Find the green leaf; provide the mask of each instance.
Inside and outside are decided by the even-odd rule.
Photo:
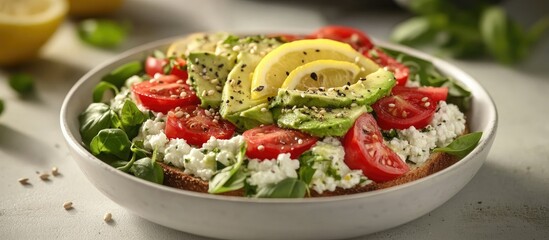
[[[298,178],[304,182],[308,185],[312,182],[312,179],[316,171],[317,170],[312,167],[317,156],[311,151],[304,152],[299,158],[300,163],[300,167],[298,173]]]
[[[549,29],[549,15],[545,16],[536,22],[529,30],[527,34],[528,42],[528,43],[532,45],[536,43]]]
[[[79,38],[86,43],[96,47],[105,48],[113,48],[118,46],[126,40],[127,34],[129,27],[114,21],[105,19],[88,19],[79,23],[77,27]]]
[[[244,181],[246,177],[246,173],[242,170],[240,168],[244,161],[246,149],[246,145],[243,143],[238,154],[236,163],[230,166],[226,167],[216,174],[209,183],[209,187],[208,192],[216,194],[239,189],[244,187],[245,185]]]
[[[116,115],[110,108],[107,104],[101,103],[91,103],[88,107],[84,112],[80,114],[79,118],[80,126],[80,133],[82,137],[82,141],[88,146],[93,138],[98,134],[101,130],[109,128],[113,126],[111,118]]]
[[[141,62],[137,61],[133,61],[128,63],[127,63],[117,68],[108,74],[103,77],[102,80],[112,84],[118,88],[122,87],[127,79],[135,75],[137,75],[141,73],[143,69],[142,64]]]
[[[118,88],[109,82],[101,81],[95,87],[93,91],[93,102],[102,102],[104,94],[107,90],[112,90],[114,94],[115,95],[119,93]]]
[[[440,148],[436,148],[432,151],[437,152],[443,152],[462,158],[472,151],[477,145],[481,138],[483,132],[475,132],[464,135],[457,138],[451,143],[448,146]]]
[[[9,86],[20,94],[27,94],[33,91],[34,87],[34,80],[32,76],[28,74],[24,73],[14,73],[16,74],[12,74],[9,78]]]
[[[492,55],[499,61],[503,63],[511,63],[514,61],[512,51],[513,46],[509,44],[511,44],[508,37],[509,31],[509,26],[507,17],[504,9],[498,6],[494,6],[486,9],[482,15],[480,23],[481,35],[483,39],[485,45]]]
[[[416,44],[428,41],[434,37],[434,32],[431,26],[430,20],[426,17],[419,16],[411,18],[397,25],[393,31],[391,36],[391,40],[396,42],[405,44],[410,45]]]
[[[147,115],[139,110],[139,109],[135,103],[129,99],[126,99],[121,110],[120,115],[120,119],[123,126],[134,126],[139,125],[146,121],[147,119]]]
[[[161,184],[163,183],[164,175],[162,167],[151,158],[146,157],[138,160],[134,162],[129,171],[135,176],[148,181],[156,183]]]
[[[165,59],[166,57],[166,55],[164,54],[165,53],[159,50],[154,50],[153,55],[154,58],[161,59]]]
[[[304,181],[294,178],[287,178],[278,183],[270,190],[270,194],[265,197],[272,198],[303,198],[308,190],[308,185]]]
[[[127,136],[125,132],[120,129],[109,128],[101,130],[92,140],[90,144],[90,151],[93,155],[98,156],[104,156],[108,157],[113,156],[119,159],[124,160],[129,159],[131,151],[130,149],[131,143]]]
[[[227,44],[232,45],[238,43],[240,39],[238,36],[233,35],[229,35],[223,42],[223,44]]]

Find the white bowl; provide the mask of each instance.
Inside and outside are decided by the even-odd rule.
[[[122,64],[134,60],[142,60],[155,49],[162,49],[175,39],[167,39],[148,44],[129,51],[95,68],[80,79],[70,91],[64,100],[60,117],[63,135],[76,162],[88,179],[103,193],[113,201],[132,212],[150,221],[172,228],[194,234],[217,238],[240,239],[325,239],[344,238],[360,236],[391,228],[416,219],[440,206],[464,187],[476,173],[486,158],[495,137],[497,122],[497,112],[493,101],[483,87],[469,75],[456,67],[444,61],[408,48],[384,43],[378,44],[432,61],[439,70],[457,80],[471,90],[473,95],[472,108],[468,115],[470,131],[483,131],[483,135],[478,146],[467,156],[455,164],[439,172],[418,180],[391,188],[352,195],[322,198],[304,199],[257,199],[211,195],[181,190],[145,181],[115,169],[95,157],[82,146],[79,131],[78,115],[91,103],[93,89],[103,76]]]

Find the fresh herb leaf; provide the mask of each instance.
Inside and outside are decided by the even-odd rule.
[[[244,161],[246,149],[246,145],[243,143],[238,154],[236,163],[223,169],[213,177],[213,178],[209,183],[209,187],[208,192],[216,194],[236,190],[242,188],[245,186],[246,173],[242,170],[240,168]]]
[[[448,146],[440,148],[436,148],[432,151],[437,152],[444,152],[462,158],[472,151],[476,147],[482,136],[482,132],[475,132],[464,135],[457,138],[451,143]]]
[[[306,183],[308,186],[312,181],[312,179],[316,171],[313,167],[314,162],[317,156],[311,151],[308,151],[304,153],[299,157],[300,165],[300,166],[298,174],[299,179]]]
[[[163,66],[163,73],[167,75],[170,74],[174,67],[178,67],[178,64],[176,56],[171,56],[167,59],[168,63]]]
[[[118,88],[109,82],[101,81],[95,87],[93,91],[93,102],[102,102],[105,91],[112,90],[115,95],[119,93]]]
[[[126,99],[121,110],[120,115],[120,119],[122,126],[136,126],[141,124],[147,120],[147,114],[142,112],[137,106],[134,102],[129,99]]]
[[[233,35],[229,35],[223,42],[223,44],[227,44],[232,45],[238,43],[240,39],[238,36]]]
[[[129,159],[131,151],[130,149],[131,143],[127,136],[125,132],[120,129],[112,128],[102,130],[90,141],[90,152],[94,155],[99,157],[103,156],[108,157],[113,156],[119,159],[124,160]]]
[[[515,47],[508,41],[509,27],[508,21],[504,10],[500,7],[495,6],[489,8],[485,10],[482,16],[480,23],[481,35],[486,46],[493,56],[500,61],[504,63],[511,63],[514,61],[511,47],[512,48]]]
[[[304,181],[294,178],[287,178],[274,185],[273,187],[269,192],[269,194],[264,197],[273,198],[304,198],[308,190],[308,185]]]
[[[108,74],[103,77],[102,80],[112,84],[118,88],[122,87],[127,79],[135,75],[137,75],[141,73],[143,69],[142,64],[141,62],[137,61],[133,61],[128,63],[127,63],[117,68]]]
[[[28,74],[24,73],[15,73],[9,77],[9,86],[20,94],[27,94],[33,91],[34,87],[34,80],[32,76]]]
[[[118,46],[126,40],[127,34],[129,27],[114,21],[105,19],[88,19],[79,23],[77,27],[78,34],[81,40],[88,44],[96,47],[105,48],[113,48]]]
[[[80,127],[80,132],[83,142],[88,146],[93,138],[103,129],[109,128],[113,126],[112,122],[112,118],[116,116],[116,113],[113,112],[107,104],[101,103],[91,103],[88,107],[79,117]]]
[[[163,184],[164,174],[162,167],[151,158],[146,157],[138,160],[134,162],[129,171],[135,176],[148,181],[160,184]]]
[[[435,34],[431,26],[430,20],[427,17],[419,16],[407,20],[401,23],[396,27],[392,33],[391,37],[392,41],[393,41],[405,44],[415,44],[428,41],[433,38]]]

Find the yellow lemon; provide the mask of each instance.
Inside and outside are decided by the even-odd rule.
[[[84,17],[92,17],[110,14],[118,10],[123,5],[123,0],[68,0],[70,8],[69,9],[69,14],[73,16]]]
[[[40,48],[51,36],[59,26],[63,20],[68,10],[68,6],[65,0],[0,0],[0,65],[4,66],[17,64],[36,56]]]
[[[298,67],[291,72],[285,80],[280,88],[287,89],[308,90],[306,89],[323,87],[327,88],[340,87],[346,85],[350,85],[356,82],[358,75],[361,71],[357,64],[349,62],[333,60],[316,60]]]
[[[379,69],[378,65],[355,50],[349,44],[327,39],[308,39],[306,40],[300,40],[284,44],[270,52],[260,61],[254,72],[252,80],[252,91],[251,95],[252,99],[261,99],[275,96],[278,90],[293,70],[301,66],[317,60],[330,60],[343,61],[356,64],[360,68],[361,74],[365,75]]]

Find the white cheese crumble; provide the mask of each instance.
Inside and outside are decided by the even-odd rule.
[[[465,117],[463,113],[459,111],[458,106],[441,101],[438,105],[437,110],[431,122],[426,128],[419,130],[412,126],[410,128],[402,130],[397,130],[397,137],[385,142],[390,148],[398,154],[401,159],[410,161],[419,164],[425,162],[429,157],[431,150],[437,147],[444,147],[453,141],[453,139],[463,133],[465,129]]]
[[[297,170],[299,167],[299,161],[291,158],[289,153],[284,154],[279,154],[277,159],[265,160],[254,159],[250,159],[247,167],[250,172],[250,175],[247,181],[250,185],[256,186],[260,189],[267,187],[270,185],[275,184],[287,178],[298,178]]]
[[[331,137],[326,137],[323,141],[317,142],[315,146],[311,149],[314,154],[323,157],[320,159],[315,161],[312,167],[316,170],[313,176],[311,184],[312,189],[321,194],[325,191],[333,191],[338,187],[346,189],[351,188],[362,182],[365,184],[372,182],[364,176],[361,170],[351,170],[344,162],[344,156],[345,152],[343,147],[338,139]]]

